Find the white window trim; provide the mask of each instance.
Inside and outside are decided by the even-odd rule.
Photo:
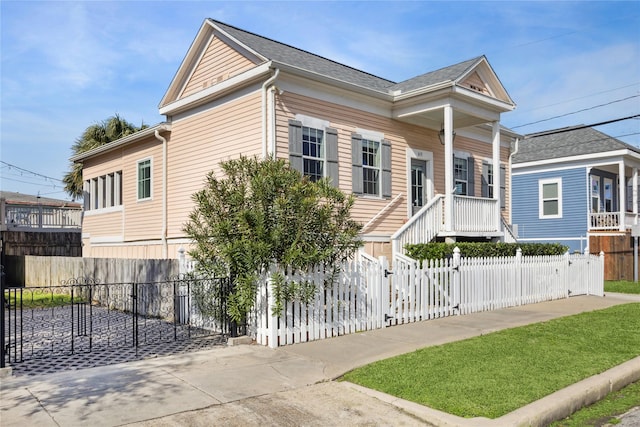
[[[146,157],[136,161],[136,201],[141,202],[151,200],[153,199],[153,157]],[[139,188],[140,178],[139,174],[140,170],[140,163],[144,162],[149,160],[150,176],[150,186],[149,197],[145,198],[139,198]]]
[[[464,196],[468,195],[469,191],[469,163],[468,158],[472,157],[470,153],[461,151],[454,150],[453,156],[454,158],[452,165],[452,166],[454,170],[454,175],[453,179],[454,183],[454,195],[455,193],[456,184],[455,171],[455,158],[465,159],[467,162],[467,177],[464,181],[466,184],[466,194],[464,194]]]
[[[365,193],[364,190],[364,181],[363,184],[363,193],[360,197],[376,199],[382,199],[382,165],[383,161],[382,156],[382,143],[385,138],[384,133],[378,131],[360,128],[355,128],[354,132],[361,136],[362,141],[378,142],[379,164],[377,168],[362,165],[363,173],[363,180],[364,178],[364,169],[378,169],[378,190],[377,194]]]
[[[317,118],[300,114],[295,114],[295,120],[301,122],[302,126],[322,130],[324,131],[327,127],[330,127],[330,122],[327,120]]]
[[[563,217],[562,188],[562,178],[554,178],[550,179],[545,179],[539,180],[539,219],[558,219]],[[556,184],[558,188],[558,214],[554,215],[544,215],[543,194],[543,186],[546,184]]]
[[[327,177],[327,160],[326,133],[326,128],[318,128],[302,125],[302,156],[303,162],[302,169],[302,174],[306,176],[310,176],[305,170],[305,160],[309,160],[318,161],[322,162],[322,177],[325,178]],[[304,128],[321,132],[322,134],[321,150],[322,154],[320,157],[309,156],[304,154]]]
[[[406,171],[407,193],[407,217],[411,219],[412,213],[411,188],[411,161],[414,159],[426,161],[427,166],[426,175],[426,199],[425,203],[429,203],[433,199],[434,195],[433,180],[434,182],[433,169],[433,152],[410,148],[406,148]]]

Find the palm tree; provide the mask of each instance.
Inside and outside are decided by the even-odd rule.
[[[73,155],[80,154],[139,131],[148,127],[143,123],[139,128],[127,121],[116,114],[101,122],[89,126],[75,142],[72,146]],[[83,184],[82,173],[83,167],[82,163],[72,163],[69,170],[62,179],[65,185],[65,190],[74,200],[82,196],[83,190]]]

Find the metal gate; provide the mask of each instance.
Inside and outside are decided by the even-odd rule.
[[[18,288],[12,287],[3,290],[0,336],[1,367],[30,360],[103,351],[117,351],[121,349],[133,349],[137,351],[145,346],[220,335],[225,336],[230,332],[226,305],[229,289],[229,278],[199,279],[179,277],[165,282],[101,284],[89,279],[73,279],[59,286]]]

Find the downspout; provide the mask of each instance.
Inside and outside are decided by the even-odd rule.
[[[262,84],[262,89],[261,94],[262,100],[262,158],[266,159],[268,155],[268,149],[267,126],[268,115],[267,106],[267,92],[268,88],[277,78],[280,71],[277,67],[273,76],[272,76]]]
[[[510,155],[509,158],[509,193],[510,197],[509,204],[509,224],[513,224],[512,217],[512,206],[513,208],[512,199],[513,188],[512,185],[512,175],[513,177],[512,168],[512,161],[513,157],[518,153],[519,147],[519,138],[516,138],[514,143],[515,149]]]
[[[155,137],[162,142],[163,146],[162,180],[162,229],[161,233],[162,251],[162,257],[166,260],[168,256],[167,233],[167,140],[161,136],[158,130],[155,130]]]

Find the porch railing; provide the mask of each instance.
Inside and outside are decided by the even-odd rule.
[[[42,206],[32,206],[14,205],[6,204],[5,207],[3,228],[8,230],[19,229],[26,230],[41,229],[75,229],[80,230],[82,223],[82,213],[79,209],[73,208]]]
[[[443,219],[444,195],[439,194],[424,206],[412,217],[395,233],[391,237],[393,253],[401,253],[404,246],[409,243],[428,242],[432,240],[443,227]]]
[[[495,232],[500,231],[501,225],[497,223],[498,217],[496,211],[498,204],[498,200],[487,198],[480,198],[467,196],[453,195],[454,212],[453,219],[453,231],[466,232]]]
[[[590,230],[618,230],[620,227],[620,212],[602,212],[598,213],[590,213]]]

